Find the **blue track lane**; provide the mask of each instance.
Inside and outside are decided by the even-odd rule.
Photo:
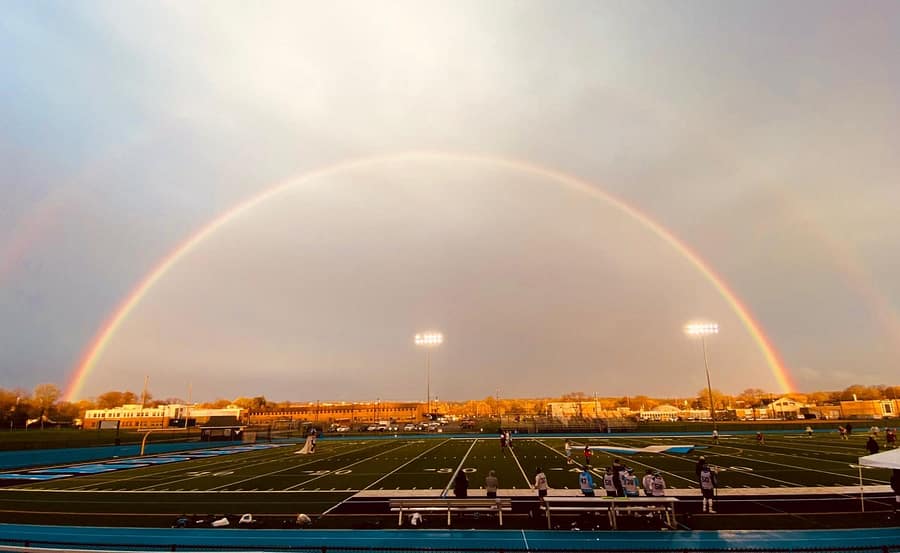
[[[587,549],[598,550],[653,549],[662,550],[750,548],[765,548],[778,549],[900,546],[900,528],[802,531],[704,531],[682,532],[602,532],[431,530],[320,530],[160,529],[17,525],[0,523],[0,540],[8,544],[52,542],[85,548],[136,549],[209,547],[224,546],[262,550],[267,547],[338,547],[520,549]]]

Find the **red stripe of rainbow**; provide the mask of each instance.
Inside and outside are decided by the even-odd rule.
[[[71,402],[79,395],[88,375],[124,320],[153,286],[165,275],[167,271],[208,237],[237,216],[268,200],[291,187],[340,172],[383,164],[410,161],[453,161],[484,164],[543,177],[574,190],[583,192],[612,206],[631,217],[667,243],[693,265],[714,287],[735,313],[758,346],[779,386],[785,392],[795,391],[793,380],[777,351],[749,310],[716,272],[694,251],[667,229],[636,208],[618,198],[571,175],[520,160],[472,154],[423,151],[357,159],[339,163],[307,173],[280,183],[232,207],[201,228],[161,260],[120,303],[96,334],[82,355],[64,395]]]

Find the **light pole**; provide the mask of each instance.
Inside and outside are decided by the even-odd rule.
[[[425,348],[426,358],[426,395],[427,415],[430,420],[431,414],[430,374],[430,349],[443,344],[443,335],[439,332],[430,331],[421,333],[415,335],[415,344]]]
[[[684,326],[685,333],[691,336],[699,336],[701,341],[704,359],[704,363],[706,374],[710,405],[710,413],[713,424],[714,430],[717,430],[717,427],[711,387],[707,352],[705,344],[705,337],[708,335],[717,334],[719,329],[717,323],[705,322],[701,323],[690,323]]]

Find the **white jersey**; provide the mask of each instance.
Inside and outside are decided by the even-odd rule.
[[[622,482],[625,493],[630,496],[638,496],[638,482],[637,477],[631,474],[627,474],[622,478]]]
[[[715,478],[712,472],[708,470],[703,470],[700,474],[700,483],[701,489],[711,490],[715,488]]]
[[[616,493],[616,487],[614,481],[614,474],[605,474],[603,477],[603,484],[604,488],[607,492]]]

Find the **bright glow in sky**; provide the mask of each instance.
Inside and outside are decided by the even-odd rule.
[[[421,2],[245,3],[236,2],[20,3],[4,7],[0,26],[0,386],[30,388],[43,381],[65,386],[95,334],[123,298],[172,250],[216,216],[286,179],[347,159],[416,150],[436,150],[521,159],[573,175],[645,212],[697,251],[748,305],[804,390],[843,388],[853,383],[896,384],[900,354],[900,64],[900,6],[895,2],[691,2]],[[424,399],[424,352],[413,343],[415,332],[442,330],[446,342],[432,351],[432,391],[441,398],[540,396],[568,393],[691,395],[706,384],[698,344],[684,336],[684,323],[696,319],[717,321],[721,331],[708,339],[713,386],[733,393],[749,387],[777,389],[764,358],[721,295],[676,252],[622,212],[545,179],[465,161],[420,160],[355,170],[313,180],[236,217],[172,268],[128,316],[84,384],[86,396],[117,388],[139,391],[147,374],[155,397],[185,396],[191,383],[195,400],[263,394],[272,399]]]

